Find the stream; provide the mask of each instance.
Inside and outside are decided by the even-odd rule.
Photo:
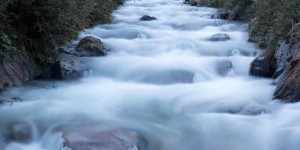
[[[156,150],[300,150],[300,104],[284,104],[272,98],[275,87],[270,79],[252,77],[248,74],[251,61],[259,51],[254,43],[247,42],[248,34],[248,24],[241,22],[228,21],[220,19],[211,19],[211,16],[217,14],[217,9],[204,7],[194,7],[184,4],[182,0],[133,0],[126,3],[114,11],[112,24],[99,25],[81,32],[78,39],[73,44],[78,43],[80,39],[86,36],[93,36],[102,40],[111,50],[108,56],[87,58],[93,69],[84,78],[74,81],[33,81],[25,86],[11,89],[2,94],[6,97],[17,97],[22,98],[23,102],[7,103],[0,107],[0,149],[7,150],[71,150],[64,146],[63,129],[71,126],[96,125],[107,127],[120,128],[133,131],[143,137],[147,144],[143,149]],[[210,37],[218,33],[225,33],[230,36],[230,40],[224,41],[209,41]],[[158,20],[148,21],[138,21],[144,15],[154,16]],[[129,150],[141,149],[135,147]]]

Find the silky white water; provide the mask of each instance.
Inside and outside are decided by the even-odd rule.
[[[300,104],[284,104],[271,98],[275,88],[271,80],[252,77],[248,75],[249,67],[257,51],[255,44],[247,42],[247,24],[239,22],[233,22],[217,19],[210,19],[211,15],[217,14],[217,9],[184,5],[182,0],[134,0],[126,3],[113,13],[113,24],[100,25],[82,32],[79,39],[88,35],[94,36],[101,39],[111,50],[108,56],[102,57],[89,58],[93,68],[90,74],[78,81],[54,82],[47,82],[35,81],[26,86],[10,90],[2,95],[8,97],[16,96],[22,98],[24,102],[2,105],[0,109],[0,140],[5,150],[68,150],[62,147],[62,132],[58,127],[71,124],[98,124],[129,129],[135,131],[146,139],[149,150],[286,150],[300,150]],[[23,143],[7,139],[11,125],[25,124],[30,127],[29,131],[32,135],[29,142]],[[233,67],[225,76],[219,74],[216,68],[219,62],[231,61]],[[227,41],[211,42],[208,38],[217,33],[227,33],[231,39]],[[155,16],[158,20],[142,22],[138,19],[144,15]],[[74,40],[74,44],[79,42]]]

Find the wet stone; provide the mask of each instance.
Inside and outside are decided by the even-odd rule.
[[[158,20],[156,19],[158,18],[147,15],[145,15],[138,20],[143,21],[147,21]]]
[[[216,71],[218,75],[223,76],[227,76],[230,71],[231,70],[233,66],[231,61],[229,60],[219,60],[218,62],[217,60],[216,67]]]
[[[209,37],[209,41],[213,41],[216,42],[221,41],[225,41],[230,40],[230,36],[228,34],[222,33],[218,33],[214,35],[210,38]]]
[[[122,129],[114,128],[109,128],[85,127],[81,127],[79,128],[74,128],[64,131],[63,137],[65,141],[64,143],[64,147],[67,147],[72,149],[73,150],[108,150],[144,150],[146,146],[146,142],[144,138],[137,134],[136,132]]]

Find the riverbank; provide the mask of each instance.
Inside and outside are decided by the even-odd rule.
[[[185,0],[186,3],[197,6],[202,6],[215,7],[219,8],[219,15],[213,16],[215,19],[244,20],[249,21],[249,42],[256,42],[258,47],[259,47],[265,50],[251,63],[250,74],[254,76],[265,77],[274,79],[274,84],[277,85],[277,89],[274,94],[274,99],[280,99],[286,102],[296,102],[300,101],[300,93],[298,92],[300,89],[300,74],[298,66],[300,66],[298,62],[299,58],[300,44],[300,14],[298,10],[300,9],[300,1],[295,0],[287,1],[278,1],[273,0],[269,1],[235,0],[203,0],[199,1],[195,0]]]
[[[53,70],[59,62],[59,52],[58,47],[73,39],[77,38],[79,31],[93,26],[99,24],[111,22],[110,14],[116,9],[118,5],[122,4],[124,0],[113,0],[109,1],[99,0],[72,0],[68,1],[52,0],[45,1],[37,0],[24,1],[12,0],[4,0],[0,7],[0,91],[12,86],[19,86],[30,80],[37,78],[48,79],[57,78]]]

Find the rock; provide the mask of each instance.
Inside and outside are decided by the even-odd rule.
[[[122,129],[114,128],[109,128],[103,129],[105,128],[89,127],[82,127],[78,128],[74,128],[68,129],[64,132],[63,137],[65,141],[64,143],[64,147],[67,147],[72,149],[73,150],[99,150],[103,149],[108,150],[142,150],[146,149],[146,143],[144,138],[140,136],[135,132]]]
[[[229,60],[219,60],[221,61],[217,61],[216,66],[216,71],[218,74],[219,75],[223,76],[227,76],[230,71],[231,70],[233,66],[232,67],[232,62]]]
[[[198,4],[198,0],[189,0],[189,2],[188,3],[193,6],[197,6]]]
[[[299,102],[300,100],[300,58],[300,49],[299,49],[297,50],[296,50],[293,58],[292,59],[288,68],[288,73],[286,77],[283,81],[279,83],[276,90],[274,94],[274,98],[284,100],[282,101],[289,102]]]
[[[271,64],[267,65],[266,62],[264,54],[261,54],[255,58],[251,63],[250,68],[250,75],[264,77],[272,77],[274,75],[275,71],[274,62],[267,62]]]
[[[287,67],[289,63],[292,58],[292,49],[291,45],[283,41],[279,42],[279,43],[274,56],[275,56],[276,62],[276,70],[275,75],[276,73],[278,77],[282,72],[283,72],[286,67],[287,69]]]
[[[86,57],[91,56],[103,56],[107,55],[107,54],[109,50],[110,49],[106,48],[104,44],[101,40],[91,36],[87,36],[82,39],[81,39],[76,48],[77,56],[82,56]]]
[[[260,105],[254,104],[256,105],[251,104],[253,105],[249,105],[245,107],[241,110],[240,114],[244,115],[248,115],[251,116],[263,114],[267,112],[266,108]]]
[[[271,83],[274,85],[282,84],[283,83],[285,79],[288,74],[288,70],[286,69],[282,72],[284,73],[282,73]]]
[[[167,84],[184,83],[192,83],[194,80],[194,73],[192,72],[180,70],[165,70],[167,71],[162,71],[158,72],[148,73],[145,75],[141,77],[136,77],[139,78],[138,81],[147,83],[160,84],[166,85]]]
[[[158,20],[156,19],[158,18],[147,15],[142,16],[139,20],[142,21],[147,21]]]
[[[84,58],[62,53],[63,54],[59,54],[59,61],[55,64],[52,67],[52,78],[57,79],[67,79],[67,80],[80,78],[81,77],[88,73],[90,69],[90,67],[86,61],[86,59]]]
[[[230,40],[230,36],[228,34],[222,33],[218,33],[214,35],[210,38],[209,37],[209,41],[215,41],[213,42],[221,41],[225,41]]]
[[[42,71],[36,64],[32,58],[30,58],[27,54],[21,53],[17,53],[19,54],[15,54],[11,60],[6,62],[0,62],[0,91],[5,90],[9,87],[22,85],[28,81],[33,79],[40,75]]]

